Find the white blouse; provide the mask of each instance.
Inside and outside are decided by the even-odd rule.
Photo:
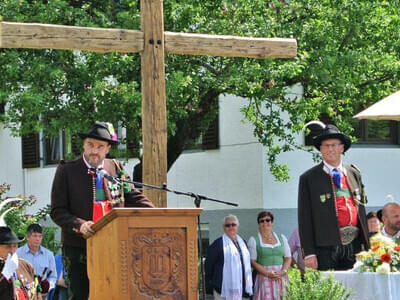
[[[248,242],[248,247],[250,254],[251,261],[252,260],[256,260],[257,258],[256,241],[254,237],[250,237],[249,241]],[[262,242],[262,238],[260,233],[258,233],[258,234],[260,241],[260,246],[263,247],[269,248],[273,248],[281,246],[280,240],[275,232],[273,232],[274,236],[277,241],[277,243],[273,245],[269,244],[265,244]],[[289,245],[287,239],[283,234],[282,236],[284,251],[284,257],[291,257],[291,253]]]

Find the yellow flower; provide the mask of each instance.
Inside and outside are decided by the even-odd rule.
[[[391,239],[386,237],[379,233],[370,238],[371,248],[373,248],[377,246],[384,247],[389,247],[393,248],[395,245],[395,244]]]
[[[377,249],[378,250],[374,252],[375,256],[379,257],[387,252],[386,251],[383,247],[381,247]]]
[[[356,254],[356,258],[357,260],[361,260],[361,261],[366,259],[370,256],[369,252],[366,251],[362,251],[362,252]]]

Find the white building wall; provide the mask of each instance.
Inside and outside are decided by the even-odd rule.
[[[34,195],[37,199],[37,203],[28,209],[27,213],[32,213],[45,206],[50,204],[51,187],[55,172],[57,166],[47,166],[49,167],[39,168],[25,169],[25,195],[27,196]]]
[[[13,195],[24,193],[24,189],[23,176],[24,172],[22,168],[21,143],[21,139],[17,137],[12,137],[9,129],[4,128],[4,127],[0,122],[0,184],[6,183],[11,185],[11,189],[10,194]]]
[[[242,116],[240,108],[243,104],[242,100],[233,98],[229,96],[221,96],[220,101],[220,114],[219,126],[220,132],[220,146],[219,150],[193,151],[183,153],[170,169],[168,173],[168,187],[175,190],[192,192],[220,200],[239,204],[239,208],[262,207],[263,166],[261,162],[262,156],[262,147],[253,136],[251,126],[241,122]],[[193,201],[183,196],[178,196],[174,194],[168,194],[168,207],[193,207]],[[232,207],[210,201],[203,201],[200,206],[205,209],[227,209]]]

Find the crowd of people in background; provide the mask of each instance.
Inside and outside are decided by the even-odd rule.
[[[43,237],[41,225],[35,223],[28,226],[26,233],[26,239],[19,239],[11,229],[7,226],[0,226],[0,299],[9,300],[68,300],[68,295],[66,281],[67,276],[64,272],[60,255],[55,258],[54,253],[41,245]],[[26,240],[26,244],[18,248],[18,244],[24,243]],[[63,278],[62,282],[59,278]],[[59,289],[63,289],[62,293]]]
[[[223,235],[212,242],[208,249],[205,264],[205,277],[207,294],[213,294],[215,300],[231,299],[278,300],[285,296],[285,285],[289,280],[287,274],[290,267],[299,269],[303,275],[306,270],[298,228],[294,229],[290,236],[289,241],[284,235],[273,230],[274,216],[270,211],[261,211],[256,218],[259,230],[255,235],[250,237],[247,242],[238,234],[239,226],[239,219],[234,215],[229,215],[224,218],[222,223]],[[394,202],[389,202],[379,212],[371,211],[367,214],[369,237],[378,234],[383,234],[399,244],[400,228],[400,205]]]
[[[229,215],[224,218],[222,226],[224,234],[209,246],[207,258],[205,262],[205,270],[207,293],[212,293],[215,299],[254,299],[258,300],[281,299],[285,294],[285,284],[288,280],[287,272],[290,267],[296,267],[303,273],[305,269],[303,254],[297,227],[292,231],[289,241],[284,235],[273,230],[274,216],[270,211],[262,211],[257,215],[258,232],[251,236],[247,242],[238,234],[239,226],[239,219],[233,215]],[[68,299],[67,274],[63,266],[61,253],[55,256],[52,252],[41,245],[42,239],[42,227],[38,224],[32,224],[27,228],[26,237],[26,244],[18,248],[18,244],[25,241],[20,239],[7,227],[0,227],[0,299],[13,299],[13,286],[20,299],[31,299],[64,300]],[[400,205],[394,202],[389,202],[379,212],[371,211],[367,214],[369,235],[382,234],[390,238],[395,242],[399,242],[400,230]]]
[[[287,272],[291,264],[291,253],[289,244],[287,238],[282,234],[273,231],[274,215],[268,211],[261,211],[257,217],[257,223],[260,231],[255,235],[251,237],[247,243],[238,235],[239,221],[237,217],[233,215],[229,215],[224,218],[223,225],[224,234],[210,245],[205,263],[205,277],[207,293],[213,293],[215,299],[248,299],[251,297],[254,299],[278,299],[285,294],[285,283],[288,279]],[[250,271],[253,267],[254,272]]]

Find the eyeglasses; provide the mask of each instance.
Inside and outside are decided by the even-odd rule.
[[[267,223],[272,222],[272,219],[268,218],[264,218],[266,219],[261,219],[257,222],[260,223],[269,222]]]
[[[340,143],[336,143],[334,144],[321,144],[321,148],[325,148],[327,149],[331,148],[336,149],[340,147],[340,146],[344,144]]]
[[[235,223],[228,223],[223,225],[225,226],[223,227],[235,227],[238,225]]]

